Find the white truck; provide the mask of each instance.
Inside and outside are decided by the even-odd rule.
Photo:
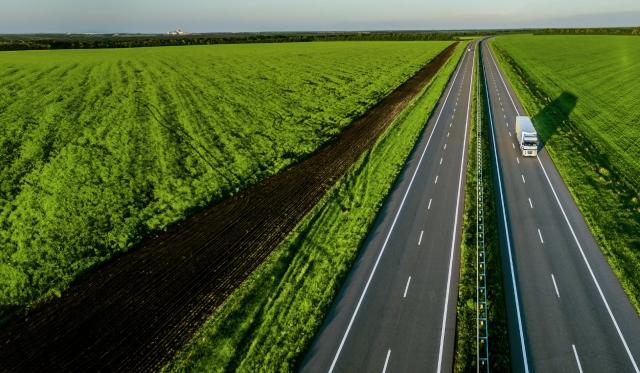
[[[516,133],[519,144],[523,156],[537,156],[538,146],[538,138],[537,133],[530,118],[526,116],[516,116]]]

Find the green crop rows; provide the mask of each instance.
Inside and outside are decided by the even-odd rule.
[[[640,81],[640,38],[632,36],[509,36],[496,38],[493,45],[499,59],[541,135],[543,141],[579,206],[598,242],[634,306],[640,312],[640,163]]]
[[[220,372],[229,371],[252,372],[282,372],[295,370],[324,319],[333,300],[357,255],[358,250],[375,218],[433,110],[466,47],[466,43],[459,43],[454,53],[423,91],[397,118],[372,148],[361,157],[271,255],[228,299],[205,324],[173,362],[165,368],[165,372]]]
[[[44,296],[59,294],[78,274],[115,253],[126,250],[143,237],[189,215],[195,209],[225,197],[305,157],[337,133],[451,43],[447,42],[331,42],[321,43],[204,46],[103,50],[8,52],[0,53],[0,305],[26,304]]]

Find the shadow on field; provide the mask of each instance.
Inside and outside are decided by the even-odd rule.
[[[559,130],[563,130],[560,126],[568,125],[569,121],[568,121],[570,113],[575,107],[577,102],[577,98],[574,94],[567,92],[563,92],[559,97],[550,102],[532,118],[540,137],[541,148],[545,146],[551,138]]]

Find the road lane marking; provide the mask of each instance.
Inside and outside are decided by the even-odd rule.
[[[428,204],[428,210],[430,210],[431,205],[432,201],[431,197]]]
[[[332,373],[345,343],[364,298],[383,254],[386,248],[393,230],[408,196],[409,192],[419,170],[431,140],[447,102],[454,85],[454,82],[450,86],[434,125],[411,178],[391,225],[368,278],[364,288],[360,296],[353,313],[343,335],[328,372]],[[467,58],[466,52],[458,65],[452,82],[456,81],[460,70],[463,64],[463,60]]]
[[[411,280],[411,276],[409,276],[406,284],[403,296],[403,298],[406,298],[407,293]]]
[[[510,137],[512,137],[512,134],[509,130],[508,132]]]
[[[516,157],[517,163],[520,164],[519,157]]]
[[[499,77],[503,84],[506,90],[515,110],[517,115],[521,115],[516,105],[504,80],[502,76],[502,74],[497,65],[493,56],[493,54],[490,50],[489,54],[491,59],[495,67]]]
[[[574,344],[572,344],[572,347],[574,355],[577,365],[579,373],[583,373],[582,367],[580,361],[576,348]]]
[[[560,298],[560,296],[559,292],[555,278],[553,274],[551,274],[551,276],[554,287],[557,297],[558,298]],[[406,291],[405,292],[406,294]]]
[[[382,371],[382,373],[385,373],[387,368],[390,356],[391,350],[389,349],[387,353],[384,365]]]
[[[584,262],[587,267],[591,277],[595,284],[599,294],[612,321],[614,325],[619,337],[632,364],[636,373],[640,373],[640,370],[631,352],[614,315],[613,314],[599,283],[596,278],[594,273],[574,230],[560,202],[559,198],[541,161],[538,155],[536,156],[554,196],[557,203],[560,208],[564,218],[570,229],[572,235],[578,247]],[[513,100],[500,71],[498,68],[491,52],[489,52],[490,57],[507,92],[510,98],[514,108],[517,114],[520,115],[519,111]]]
[[[424,231],[422,229],[419,237],[418,245],[421,245],[422,240]]]
[[[544,244],[544,242],[541,232],[541,231],[538,227],[537,231],[538,231],[539,238],[542,244]]]
[[[528,361],[524,337],[522,319],[520,308],[520,302],[518,296],[518,288],[515,280],[514,265],[511,242],[511,240],[507,232],[506,237],[510,270],[512,287],[514,292],[514,300],[516,308],[516,314],[522,357],[525,373],[529,373]],[[492,139],[494,159],[499,187],[501,207],[503,223],[507,231],[509,226],[506,217],[506,211],[501,176],[501,172],[499,167],[497,149],[491,109],[489,111],[490,127],[492,135]],[[488,101],[490,102],[485,71],[483,75],[485,82],[485,94]]]
[[[449,137],[450,133],[448,131],[447,134],[447,139]]]
[[[515,148],[515,146],[512,142],[512,146],[514,150]]]
[[[469,121],[471,102],[471,96],[474,78],[473,80],[475,65],[475,52],[472,59],[472,66],[467,105],[467,109],[462,150],[462,155],[460,163],[460,167],[458,187],[454,222],[451,243],[450,255],[445,299],[443,310],[443,319],[441,329],[440,343],[439,350],[437,369],[436,373],[441,373],[442,367],[442,362],[444,347],[445,330],[447,318],[447,313],[451,288],[451,284],[455,252],[456,234],[458,230],[458,218],[460,206],[460,200],[462,189],[462,185],[465,156],[467,144],[467,134],[469,125]]]
[[[439,164],[441,165],[443,161],[443,159],[441,156]]]
[[[526,183],[525,179],[523,174],[521,174],[521,176],[523,183]]]
[[[532,201],[531,198],[528,198],[529,204],[530,204],[530,208],[533,209]]]
[[[436,175],[436,176],[434,184],[437,184],[438,180],[438,176],[440,175]]]
[[[640,370],[629,348],[627,343],[606,299],[599,283],[596,278],[594,273],[574,230],[560,201],[558,196],[542,163],[539,157],[536,157],[542,169],[546,179],[551,189],[557,203],[576,243],[585,264],[595,285],[609,315],[621,340],[636,373],[640,373]]]
[[[452,127],[452,124],[454,123],[450,123],[450,127]]]

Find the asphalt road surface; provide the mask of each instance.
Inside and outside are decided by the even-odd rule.
[[[515,132],[515,115],[527,115],[510,85],[499,69],[487,43],[483,41],[482,56],[491,110],[491,150],[496,172],[493,176],[496,181],[501,236],[511,345],[514,371],[559,372],[637,372],[640,355],[640,320],[596,243],[568,190],[544,147],[537,157],[521,157]]]
[[[464,185],[471,113],[469,105],[475,57],[475,43],[464,54],[429,122],[367,238],[322,327],[303,362],[301,370],[307,372],[377,372],[451,371],[453,362],[460,236],[464,198]]]

